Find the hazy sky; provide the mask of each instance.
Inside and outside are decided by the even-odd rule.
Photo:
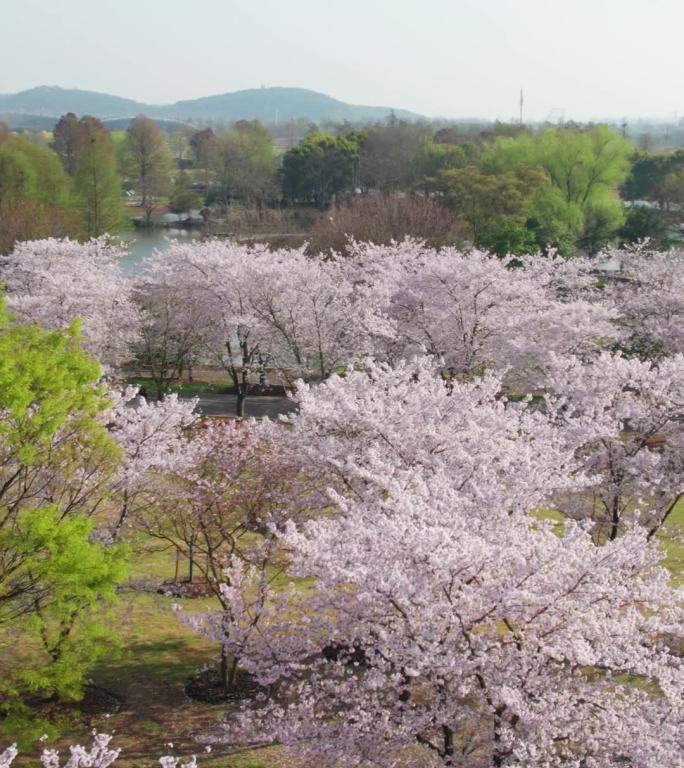
[[[684,54],[681,43],[684,26],[684,0],[241,0],[0,0],[0,94],[44,84],[101,91],[158,104],[263,85],[308,87],[353,103],[401,107],[431,116],[477,116],[507,119],[517,114],[520,87],[525,91],[525,118],[542,120],[563,110],[565,118],[684,115]]]

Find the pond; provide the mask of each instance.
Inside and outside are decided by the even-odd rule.
[[[120,236],[127,248],[128,252],[121,262],[122,269],[129,274],[133,274],[139,271],[145,261],[155,250],[162,251],[168,248],[171,242],[175,240],[188,243],[201,238],[201,231],[197,229],[158,228],[146,229],[141,228]]]

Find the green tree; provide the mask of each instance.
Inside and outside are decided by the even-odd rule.
[[[277,187],[277,169],[272,138],[266,129],[257,121],[239,121],[233,129],[221,133],[213,140],[210,164],[217,187],[219,199],[224,210],[230,205],[232,199],[237,199],[249,206],[256,204],[260,206],[268,199],[275,195]]]
[[[61,117],[53,129],[53,140],[50,146],[58,155],[66,171],[72,176],[75,172],[78,153],[83,137],[83,124],[72,111]]]
[[[18,201],[35,198],[37,183],[37,174],[31,161],[13,142],[7,141],[0,145],[0,202]]]
[[[642,240],[649,239],[658,247],[667,244],[667,233],[662,211],[642,205],[634,205],[627,210],[625,222],[621,228],[619,234],[625,243],[632,243]]]
[[[140,196],[140,203],[145,212],[146,222],[149,226],[155,203],[161,195],[166,194],[169,189],[172,165],[172,158],[165,135],[154,121],[144,116],[138,116],[132,120],[126,132],[126,137],[123,149],[123,166],[125,172],[133,182]]]
[[[8,253],[17,240],[28,240],[42,237],[76,235],[80,230],[78,218],[74,210],[70,179],[64,170],[57,155],[47,147],[36,144],[26,137],[2,133],[0,137],[0,253]]]
[[[367,130],[361,147],[359,165],[360,186],[366,190],[374,190],[389,194],[399,191],[409,191],[419,182],[422,175],[417,159],[423,147],[431,139],[431,129],[425,125],[391,118],[385,125],[377,125]]]
[[[510,254],[521,255],[532,253],[537,250],[537,244],[533,232],[514,218],[505,217],[493,221],[490,225],[486,225],[479,233],[475,241],[477,247],[502,257]]]
[[[558,189],[567,202],[583,206],[598,195],[607,194],[612,195],[628,174],[633,147],[626,139],[608,127],[599,125],[587,130],[573,130],[558,128],[545,129],[538,134],[525,134],[515,138],[500,139],[483,155],[483,165],[493,170],[504,171],[524,164],[541,167],[547,174],[551,185]]]
[[[123,217],[120,181],[117,170],[113,142],[108,131],[86,123],[83,127],[83,133],[77,153],[74,172],[74,192],[85,233],[89,238],[116,232],[121,228]]]
[[[476,243],[484,231],[500,221],[524,223],[527,215],[530,200],[536,189],[545,182],[545,176],[539,170],[523,165],[511,171],[496,173],[485,172],[472,166],[461,169],[450,169],[439,174],[435,183],[435,188],[460,219],[468,225],[472,241]]]
[[[288,151],[283,158],[283,192],[289,198],[315,204],[322,209],[326,208],[334,198],[351,190],[354,177],[354,171],[359,155],[358,145],[351,139],[323,134],[315,134],[302,140],[298,146]]]
[[[538,198],[536,208],[536,232],[540,246],[552,245],[569,254],[578,245],[593,252],[614,238],[624,219],[617,195],[618,189],[625,180],[629,171],[633,147],[625,138],[608,127],[599,125],[588,129],[554,128],[546,129],[537,134],[525,134],[512,138],[502,138],[489,147],[483,154],[482,161],[484,169],[497,173],[509,171],[522,165],[535,166],[543,170],[548,177],[548,185],[554,192]],[[542,242],[538,238],[548,236],[555,230],[562,240]],[[561,217],[556,227],[548,217],[552,209]],[[575,242],[571,245],[566,238],[575,230]]]
[[[23,633],[27,648],[37,649],[24,665],[18,664],[0,680],[0,711],[8,716],[8,723],[21,714],[24,695],[79,697],[93,661],[103,652],[103,641],[109,630],[102,623],[103,614],[114,599],[115,586],[124,578],[126,552],[120,547],[107,546],[92,539],[92,515],[109,495],[111,480],[120,460],[120,450],[101,423],[100,415],[110,404],[99,384],[99,366],[82,351],[77,325],[63,331],[44,331],[39,326],[15,323],[0,296],[0,629]]]
[[[658,202],[662,206],[665,202],[661,197],[662,186],[665,179],[670,173],[676,173],[684,168],[684,151],[680,150],[676,152],[652,155],[644,153],[640,153],[633,156],[631,170],[621,189],[622,196],[628,200],[649,200]]]
[[[582,233],[578,241],[578,245],[589,254],[595,254],[605,247],[612,243],[625,221],[625,210],[622,202],[618,199],[606,196],[598,196],[586,204],[583,211],[584,223]]]
[[[57,155],[47,147],[36,143],[23,136],[12,136],[0,144],[0,200],[15,200],[30,199],[41,205],[56,207],[69,207],[71,203],[71,183]]]
[[[555,247],[562,255],[568,256],[575,252],[576,244],[584,229],[584,217],[581,207],[576,204],[568,203],[558,189],[550,185],[544,185],[537,190],[529,203],[527,227],[534,233],[536,242],[539,248]]]
[[[680,212],[684,204],[684,167],[669,171],[656,187],[655,192],[656,197],[659,201],[661,206],[668,210]]]
[[[169,204],[171,211],[175,213],[186,213],[194,209],[202,207],[203,201],[202,196],[192,189],[190,179],[186,171],[179,171],[174,178]]]

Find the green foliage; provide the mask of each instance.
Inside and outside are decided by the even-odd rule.
[[[31,199],[36,195],[37,181],[37,174],[30,159],[12,142],[7,141],[0,145],[0,201],[4,202]]]
[[[80,514],[61,519],[61,511],[53,505],[38,509],[28,509],[19,514],[12,529],[0,531],[0,551],[11,552],[20,559],[36,585],[40,585],[40,594],[34,596],[32,610],[26,612],[14,625],[14,631],[21,630],[26,641],[37,640],[40,650],[29,667],[15,670],[11,684],[15,692],[79,699],[89,671],[97,661],[111,650],[112,629],[105,622],[104,608],[116,601],[116,586],[125,579],[127,570],[127,552],[123,546],[107,546],[91,541],[92,521]]]
[[[100,372],[99,365],[81,350],[78,323],[62,331],[46,331],[37,326],[15,323],[7,311],[4,298],[0,297],[0,437],[4,451],[8,452],[17,463],[28,466],[49,460],[55,436],[68,421],[81,431],[95,436],[98,440],[108,436],[96,419],[97,415],[109,405],[101,388],[96,385]]]
[[[614,238],[624,219],[617,197],[617,189],[626,180],[633,150],[629,142],[613,130],[601,125],[585,130],[550,128],[535,134],[523,134],[517,137],[500,139],[483,152],[483,166],[493,172],[500,173],[525,165],[538,167],[546,174],[548,190],[536,196],[531,206],[530,215],[538,244],[542,247],[553,246],[569,256],[578,245],[593,253]]]
[[[46,331],[35,325],[19,324],[9,315],[0,296],[0,628],[15,632],[27,648],[38,647],[40,654],[4,673],[0,687],[0,707],[13,718],[20,716],[26,694],[78,697],[92,665],[105,651],[110,630],[101,622],[115,596],[115,587],[125,576],[126,551],[121,547],[107,546],[92,540],[92,514],[108,498],[111,479],[120,461],[120,450],[98,418],[110,403],[99,384],[99,366],[81,350],[77,324],[63,331]]]
[[[51,150],[22,136],[13,135],[0,143],[0,201],[22,200],[29,199],[46,206],[67,207],[70,203],[70,181],[57,155]]]
[[[86,237],[96,237],[106,233],[115,233],[121,229],[123,221],[120,180],[117,172],[114,146],[110,135],[106,130],[95,128],[91,130],[85,129],[85,134],[76,154],[74,170],[74,190]]]
[[[353,182],[355,169],[359,156],[358,144],[350,139],[323,134],[316,134],[306,138],[295,148],[288,151],[283,158],[283,186],[285,194],[292,199],[316,204],[322,209],[328,206],[333,198],[351,190]]]
[[[502,257],[510,254],[521,255],[532,253],[537,250],[537,246],[534,233],[523,224],[511,218],[504,218],[494,221],[491,225],[480,231],[475,241],[477,247]]]
[[[183,171],[179,171],[175,176],[169,202],[170,210],[175,213],[185,213],[203,206],[203,197],[191,188],[191,184],[187,172]]]
[[[655,191],[656,196],[661,205],[670,208],[672,205],[677,210],[681,211],[682,206],[684,206],[684,167],[668,172],[658,185]]]
[[[566,202],[560,190],[548,184],[539,188],[530,201],[527,225],[534,234],[536,242],[541,249],[550,245],[554,247],[563,255],[571,255],[575,250],[577,241],[581,235],[584,227],[584,218],[580,205]]]
[[[537,170],[523,165],[512,170],[498,173],[486,172],[472,166],[462,169],[450,169],[439,174],[435,184],[435,188],[460,219],[467,223],[471,231],[471,238],[477,243],[483,231],[497,226],[500,221],[523,223],[527,215],[530,199],[536,189],[545,182],[544,175]]]
[[[664,180],[669,174],[677,172],[684,168],[684,151],[680,150],[672,153],[652,155],[643,153],[636,155],[633,159],[631,170],[622,187],[622,196],[629,200],[650,200],[662,203],[660,193]]]
[[[619,232],[620,237],[627,243],[632,243],[642,240],[649,239],[656,245],[665,245],[667,241],[666,229],[661,211],[641,205],[635,205],[627,210],[625,221]]]
[[[246,205],[261,204],[275,196],[277,168],[272,138],[266,129],[256,121],[239,121],[234,128],[215,137],[207,132],[199,133],[195,145],[199,159],[208,154],[208,162],[218,186],[219,199],[224,209],[228,207],[232,199],[236,198]]]
[[[591,199],[584,208],[584,223],[583,232],[578,244],[588,253],[593,255],[611,243],[625,222],[624,206],[620,200],[606,196]]]

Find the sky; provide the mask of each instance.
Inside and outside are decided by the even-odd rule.
[[[39,85],[56,85],[104,92],[157,104],[266,85],[310,88],[351,103],[408,109],[427,116],[497,118],[505,120],[518,116],[520,88],[524,91],[524,118],[528,120],[656,117],[665,120],[684,115],[684,58],[680,36],[684,27],[684,0],[341,0],[0,0],[0,93],[11,93]]]

